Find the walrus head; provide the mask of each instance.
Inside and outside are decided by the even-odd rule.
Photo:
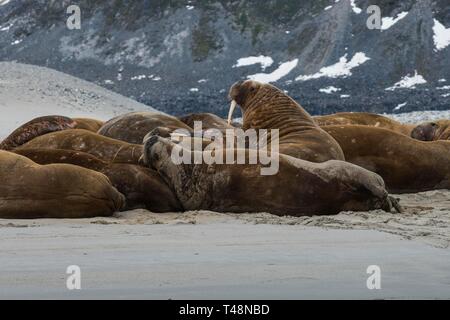
[[[247,108],[249,104],[258,93],[264,84],[251,80],[241,81],[235,83],[231,88],[229,94],[229,98],[231,99],[231,103],[228,118],[228,124],[230,125],[232,121],[232,117],[235,109],[238,104],[244,112],[246,108]]]
[[[417,140],[424,141],[433,141],[437,131],[438,127],[439,127],[437,123],[433,122],[427,122],[429,123],[424,123],[419,125],[412,130],[411,135],[412,138]]]

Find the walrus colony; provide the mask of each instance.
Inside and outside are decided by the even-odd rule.
[[[213,114],[192,114],[178,118],[154,112],[141,112],[125,114],[104,123],[94,119],[48,116],[34,119],[17,129],[1,143],[0,160],[0,218],[80,218],[111,215],[116,211],[143,208],[156,212],[182,212],[188,210],[209,210],[234,213],[251,212],[267,212],[279,215],[319,215],[336,214],[342,211],[364,211],[377,209],[401,211],[401,207],[389,193],[415,192],[450,187],[450,141],[442,141],[447,129],[445,121],[439,122],[440,127],[423,124],[417,128],[377,115],[366,113],[343,113],[313,118],[294,100],[276,87],[248,80],[236,83],[231,87],[229,95],[232,101],[228,122]],[[279,171],[273,175],[261,175],[262,164],[238,163],[174,163],[171,158],[174,148],[180,149],[180,140],[173,139],[173,133],[180,129],[187,133],[185,139],[201,140],[201,150],[193,150],[182,144],[183,152],[193,159],[205,152],[212,141],[196,134],[193,126],[199,120],[205,130],[278,130],[278,147]],[[251,146],[240,149],[230,148],[224,143],[220,155],[225,158],[242,153],[247,161],[252,153]],[[232,114],[238,104],[244,116],[242,125],[232,124]],[[265,142],[272,145],[274,136],[269,135]],[[425,136],[422,140],[440,140],[426,142],[415,139]]]

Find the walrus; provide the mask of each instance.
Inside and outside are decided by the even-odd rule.
[[[141,208],[159,213],[166,212],[178,212],[183,211],[181,205],[171,189],[167,185],[157,172],[149,168],[130,164],[114,163],[109,163],[101,160],[89,154],[77,151],[53,149],[23,149],[14,152],[26,157],[41,165],[59,163],[63,163],[76,165],[102,173],[108,177],[114,187],[126,197],[126,205],[122,210],[129,210]]]
[[[246,212],[266,212],[278,215],[290,215],[294,216],[336,214],[342,211],[354,210],[352,211],[379,209],[392,210],[392,203],[381,177],[367,170],[343,161],[332,160],[322,163],[313,163],[279,153],[279,172],[274,175],[261,175],[261,165],[205,164],[175,164],[170,157],[176,144],[168,139],[152,135],[144,144],[144,163],[158,171],[175,192],[185,210],[211,210],[219,212],[241,213]],[[196,151],[185,150],[190,157],[203,156]],[[226,152],[237,152],[232,149],[227,149]],[[248,149],[243,149],[248,158]]]
[[[0,151],[0,218],[23,219],[50,218],[87,218],[101,216],[110,216],[124,207],[125,197],[115,189],[105,175],[85,168],[67,164],[54,164],[42,166],[23,156],[5,151]]]
[[[191,128],[194,129],[194,122],[201,122],[203,130],[213,129],[217,129],[223,131],[234,128],[234,126],[227,123],[227,121],[214,114],[210,113],[193,113],[179,117],[179,121],[180,120]]]
[[[344,155],[339,145],[329,134],[324,131],[315,123],[313,119],[304,109],[289,96],[279,89],[269,84],[264,84],[251,80],[237,82],[233,85],[230,90],[229,96],[232,101],[230,108],[228,123],[231,123],[232,114],[237,104],[240,106],[243,112],[243,130],[253,129],[257,130],[262,129],[268,130],[275,129],[279,129],[279,152],[288,155],[301,159],[314,162],[324,162],[330,160],[344,160]],[[270,135],[268,136],[268,144],[272,143]]]
[[[5,139],[0,143],[0,150],[4,150],[8,151],[18,147],[37,137],[41,136],[48,133],[60,131],[68,129],[73,129],[77,123],[73,119],[62,116],[55,115],[51,116],[38,117],[24,124],[18,128]]]
[[[414,127],[414,125],[403,124],[399,122],[384,116],[372,113],[360,112],[343,112],[329,115],[315,116],[313,118],[319,126],[346,125],[359,125],[372,126],[387,129],[409,136],[411,132]]]
[[[114,118],[108,121],[99,129],[98,134],[115,139],[134,144],[143,144],[143,139],[149,132],[158,127],[163,127],[173,131],[177,129],[185,129],[191,131],[193,130],[191,128],[176,118],[175,117],[155,112],[135,112],[129,113]]]
[[[76,123],[74,129],[83,129],[97,133],[100,128],[104,125],[104,121],[88,118],[73,118],[73,119]]]
[[[416,140],[402,134],[381,128],[362,126],[327,126],[322,128],[333,136],[340,144],[344,152],[347,161],[379,174],[384,180],[388,191],[394,193],[411,193],[439,189],[450,189],[450,141],[423,142]]]
[[[38,137],[21,146],[16,149],[61,149],[85,152],[95,156],[100,159],[108,162],[123,163],[140,164],[140,159],[143,154],[143,145],[132,144],[100,135],[87,130],[79,129],[72,129],[55,132]]]
[[[439,120],[431,122],[428,122],[420,124],[413,129],[411,133],[411,138],[422,141],[450,140],[450,120],[446,120],[442,119],[444,120]]]

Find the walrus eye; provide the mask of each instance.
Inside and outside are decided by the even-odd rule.
[[[433,127],[437,127],[437,124],[435,123],[431,123],[432,128]]]

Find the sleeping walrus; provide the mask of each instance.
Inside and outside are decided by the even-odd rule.
[[[0,218],[23,219],[46,218],[84,218],[100,216],[109,216],[124,207],[125,197],[115,189],[105,175],[85,168],[66,164],[38,165],[26,157],[5,151],[0,151]]]
[[[155,112],[132,112],[114,118],[108,121],[99,129],[98,134],[115,139],[134,144],[143,144],[143,139],[149,132],[158,127],[165,128],[168,130],[173,131],[177,129],[184,129],[191,131],[192,129],[175,117]]]
[[[324,126],[339,125],[361,125],[370,126],[387,129],[409,136],[414,125],[403,124],[399,122],[384,116],[376,114],[371,113],[359,112],[341,112],[343,113],[330,114],[332,115],[315,116],[313,117],[317,124],[322,127]]]
[[[19,150],[28,149],[60,149],[78,151],[88,153],[102,160],[109,162],[124,163],[139,164],[142,156],[143,149],[142,145],[136,145],[102,136],[87,130],[77,129],[71,129],[52,133],[41,136],[34,139],[18,148]]]
[[[330,161],[322,163],[314,163],[279,154],[279,172],[274,175],[260,175],[262,165],[214,164],[177,164],[172,161],[171,156],[176,144],[168,139],[152,135],[145,143],[144,162],[159,172],[166,181],[173,189],[185,210],[208,210],[237,213],[248,212],[267,212],[279,215],[292,215],[296,216],[334,214],[347,210],[362,211],[377,209],[391,210],[392,204],[391,199],[385,189],[383,179],[376,174],[362,168],[343,161]],[[184,149],[190,158],[203,157],[199,152]],[[233,152],[236,158],[235,150],[227,149],[222,157],[227,158],[226,152]],[[247,158],[249,149],[245,151]]]
[[[64,163],[76,165],[100,172],[107,176],[115,188],[125,196],[126,200],[126,206],[122,209],[127,210],[140,208],[144,208],[153,212],[177,212],[182,211],[182,208],[173,192],[167,185],[157,172],[148,168],[131,164],[119,163],[109,163],[101,160],[89,154],[77,151],[52,149],[24,149],[15,151],[15,152],[28,158],[41,165],[59,163]]]
[[[324,162],[328,160],[344,160],[344,155],[338,143],[327,133],[318,126],[310,115],[297,103],[291,98],[279,89],[269,84],[264,84],[251,80],[237,82],[231,87],[229,95],[232,101],[228,120],[230,124],[232,115],[236,105],[240,106],[243,112],[243,130],[253,129],[257,130],[262,129],[268,130],[275,129],[279,129],[279,152],[288,155],[301,159],[314,162]],[[269,134],[268,140],[268,144],[272,143],[271,139]]]
[[[78,124],[72,119],[67,117],[55,115],[53,116],[48,116],[40,117],[33,119],[22,125],[14,131],[5,139],[0,143],[0,150],[11,150],[20,146],[37,137],[44,135],[48,133],[60,131],[68,129],[73,129]]]
[[[363,126],[327,126],[323,128],[339,142],[344,152],[347,161],[365,168],[378,174],[383,178],[389,192],[400,193],[419,192],[436,189],[450,189],[450,141],[444,141],[426,142],[418,141],[404,135],[386,129]]]

